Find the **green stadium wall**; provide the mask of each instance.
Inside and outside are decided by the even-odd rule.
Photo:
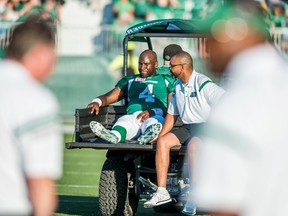
[[[102,55],[97,55],[95,56],[63,56],[59,57],[55,69],[54,75],[45,83],[47,87],[51,89],[58,99],[60,106],[61,115],[67,117],[71,116],[73,118],[75,108],[84,108],[97,96],[101,94],[105,93],[113,88],[116,83],[116,80],[109,73],[107,65],[109,64],[109,58]]]

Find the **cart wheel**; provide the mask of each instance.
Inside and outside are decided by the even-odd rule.
[[[99,205],[101,214],[105,216],[112,215],[119,215],[132,216],[136,214],[139,198],[133,193],[129,193],[128,184],[130,176],[130,173],[128,173],[127,162],[123,161],[123,158],[117,157],[111,157],[106,159],[101,171],[99,187]]]

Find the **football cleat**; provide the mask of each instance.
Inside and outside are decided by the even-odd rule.
[[[137,139],[139,143],[140,144],[144,144],[148,143],[153,140],[157,138],[159,134],[162,129],[162,124],[160,123],[157,123],[150,125],[142,135]]]
[[[97,136],[108,142],[115,144],[119,142],[119,140],[117,136],[112,132],[111,131],[106,129],[103,125],[98,122],[94,121],[91,121],[90,123],[90,127],[93,133]]]

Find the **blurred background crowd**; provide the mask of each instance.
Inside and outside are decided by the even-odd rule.
[[[121,25],[125,24],[129,25],[146,20],[147,21],[156,19],[171,18],[201,19],[205,18],[205,17],[213,7],[215,1],[209,0],[142,0],[116,0],[112,2],[113,6],[113,20],[111,20],[111,23],[116,23]],[[288,6],[287,2],[279,0],[259,0],[260,3],[267,13],[267,15],[272,22],[270,26],[281,27],[286,27],[288,23]]]
[[[94,13],[103,13],[102,24],[114,24],[122,26],[132,25],[144,21],[167,18],[184,18],[188,19],[203,18],[206,16],[208,9],[212,6],[213,0],[109,0],[78,0],[90,7]],[[20,21],[26,18],[28,14],[34,13],[41,14],[46,19],[56,22],[61,23],[61,7],[65,4],[65,0],[0,0],[0,21]],[[275,0],[258,0],[262,5],[271,21],[271,25],[275,27],[288,27],[288,5],[287,1]]]
[[[20,21],[20,22],[26,19],[28,15],[33,14],[39,14],[46,20],[52,21],[55,22],[61,22],[61,8],[64,3],[65,3],[64,0],[0,0],[0,21]]]

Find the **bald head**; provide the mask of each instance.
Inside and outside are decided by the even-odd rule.
[[[148,50],[144,50],[140,55],[140,59],[142,56],[150,56],[148,57],[155,61],[157,61],[157,54],[152,50],[146,49]]]
[[[173,56],[170,62],[170,70],[174,77],[178,78],[179,79],[183,81],[181,82],[187,83],[193,71],[193,61],[191,56],[188,52],[182,51]]]
[[[144,78],[155,75],[156,73],[156,69],[158,66],[157,55],[154,51],[150,50],[144,50],[140,55],[139,60],[138,69],[142,77]]]

